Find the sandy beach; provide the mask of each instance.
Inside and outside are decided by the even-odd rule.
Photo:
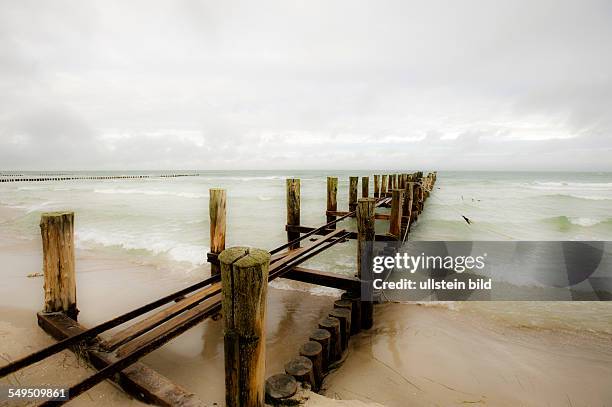
[[[450,310],[445,306],[428,306],[387,304],[376,307],[375,326],[370,332],[360,334],[352,344],[351,353],[345,364],[327,379],[327,396],[345,399],[355,398],[364,401],[374,401],[387,406],[458,406],[471,405],[496,406],[612,406],[612,390],[609,385],[609,379],[612,375],[612,336],[589,333],[573,333],[522,326],[508,326],[479,315]],[[575,306],[589,306],[584,302]]]
[[[323,395],[313,395],[307,405],[316,406],[326,405],[445,406],[482,405],[497,406],[612,406],[612,390],[608,384],[612,373],[612,349],[609,323],[600,325],[602,329],[567,330],[515,323],[500,317],[490,305],[474,303],[463,307],[450,304],[425,305],[392,303],[376,306],[374,329],[353,337],[346,362],[326,378]],[[163,269],[128,261],[124,258],[82,250],[77,252],[77,269],[79,318],[84,325],[91,326],[197,280],[199,275],[178,276]],[[2,358],[9,361],[53,342],[36,324],[35,315],[42,303],[42,277],[27,277],[41,270],[40,244],[36,239],[26,240],[4,235],[0,237],[0,262],[3,266],[3,283],[0,289],[0,332]],[[209,319],[143,359],[145,363],[196,394],[206,402],[223,404],[224,397],[222,334],[221,323]],[[267,375],[281,372],[286,361],[295,354],[319,319],[328,312],[335,297],[327,295],[313,295],[295,286],[291,289],[270,288],[268,299],[267,338]],[[71,353],[65,352],[2,381],[22,385],[55,384],[69,385],[85,375],[87,370]],[[108,383],[102,383],[73,401],[71,405],[133,405],[140,404]],[[602,321],[612,321],[612,308],[599,303]],[[507,303],[508,307],[520,312],[522,303]],[[571,303],[564,306],[591,307],[591,303]],[[16,214],[4,210],[5,219]]]

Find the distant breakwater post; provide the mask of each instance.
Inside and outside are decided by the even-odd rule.
[[[349,177],[348,211],[338,211],[338,177],[327,177],[326,224],[318,227],[303,226],[300,221],[301,197],[299,179],[286,179],[287,213],[287,243],[270,250],[242,247],[226,248],[226,190],[211,188],[209,205],[211,250],[206,256],[212,267],[210,277],[88,329],[77,322],[76,267],[74,253],[74,212],[45,213],[41,217],[41,234],[43,242],[44,308],[37,315],[39,326],[59,342],[0,367],[0,379],[68,348],[95,369],[96,373],[69,387],[70,400],[106,379],[115,381],[127,392],[142,401],[163,406],[193,406],[206,404],[190,392],[138,361],[147,354],[206,319],[223,313],[226,406],[264,406],[264,401],[273,404],[294,404],[300,402],[298,390],[302,387],[319,391],[327,373],[336,368],[347,358],[350,337],[374,325],[374,301],[362,297],[362,288],[370,283],[361,279],[361,262],[370,262],[373,255],[373,241],[399,242],[405,239],[436,182],[436,172],[374,175],[374,195],[370,198],[369,177],[362,177],[361,199],[357,197],[359,177]],[[320,320],[304,343],[295,347],[296,356],[285,364],[285,371],[265,379],[265,307],[268,282],[280,277],[344,291],[326,317]],[[301,263],[348,239],[358,239],[355,277],[301,267]],[[355,217],[358,231],[349,231],[339,226],[340,221]],[[388,221],[388,234],[375,234],[375,222]],[[41,405],[59,405],[69,400],[56,398]],[[377,213],[377,208],[390,208],[390,213]],[[63,380],[57,386],[66,387],[67,383]]]
[[[55,175],[46,173],[37,175],[27,174],[0,174],[0,183],[7,182],[34,182],[57,181],[82,180],[101,180],[124,179],[136,179],[159,178],[168,178],[191,177],[199,176],[201,174],[193,173],[161,174],[154,175],[150,174],[137,175],[133,174],[123,175],[89,175],[67,174],[59,174]]]

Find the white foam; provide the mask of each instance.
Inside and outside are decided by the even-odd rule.
[[[159,195],[175,196],[184,198],[195,199],[207,198],[210,196],[208,194],[204,193],[182,192],[158,190],[151,190],[129,189],[115,189],[112,188],[108,189],[95,189],[93,193],[110,194],[128,194]]]
[[[321,296],[338,297],[343,291],[333,288],[320,286],[308,287],[304,287],[292,284],[288,281],[284,280],[277,280],[279,279],[271,281],[269,285],[274,288],[283,290],[294,291],[306,292],[314,295]]]
[[[535,181],[528,185],[533,189],[554,190],[601,190],[612,191],[612,183],[587,183],[589,182],[582,183],[565,181],[559,182],[551,182]]]
[[[46,210],[48,211],[53,204],[53,201],[47,201],[40,204],[36,204],[29,206],[23,208],[25,208],[27,213],[29,213],[45,209]]]
[[[150,252],[156,255],[165,254],[173,261],[190,263],[194,266],[198,266],[206,263],[206,254],[209,250],[207,246],[182,243],[150,235],[135,235],[128,232],[104,232],[91,229],[78,229],[75,234],[77,247],[85,247],[92,243],[106,247],[118,247],[125,250],[142,250]]]
[[[567,196],[581,199],[599,201],[612,200],[612,197],[601,196],[587,195],[567,194],[561,194]]]
[[[569,220],[572,224],[579,226],[588,227],[596,225],[602,222],[602,220],[585,217],[570,217]]]

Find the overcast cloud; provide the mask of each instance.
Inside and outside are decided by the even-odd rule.
[[[379,168],[612,170],[612,1],[328,1],[62,1],[0,0],[0,169],[220,169]]]

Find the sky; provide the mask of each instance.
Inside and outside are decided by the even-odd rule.
[[[611,171],[612,165],[612,3],[608,1],[341,1],[170,1],[0,0],[0,170],[170,169],[386,169]]]

